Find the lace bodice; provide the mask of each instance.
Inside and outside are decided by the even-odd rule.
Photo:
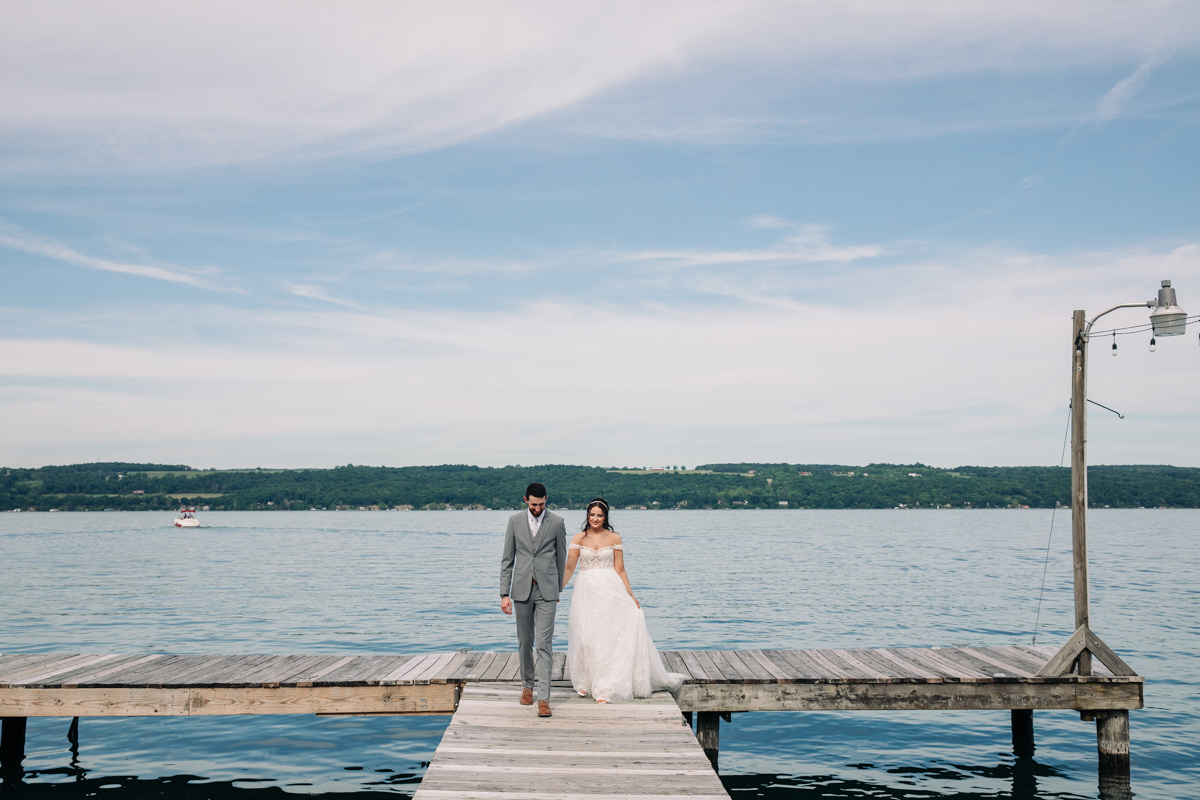
[[[614,569],[615,550],[623,550],[622,544],[612,545],[600,548],[595,550],[572,542],[568,548],[581,551],[576,568],[581,571],[596,569]]]

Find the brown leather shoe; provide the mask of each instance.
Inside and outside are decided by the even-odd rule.
[[[520,699],[520,705],[533,705],[533,691],[529,688],[523,688]]]
[[[538,700],[538,717],[551,717],[552,715],[549,702],[545,700]]]

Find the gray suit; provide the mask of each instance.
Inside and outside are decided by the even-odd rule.
[[[556,609],[567,556],[567,546],[565,526],[562,517],[545,510],[536,538],[531,532],[526,509],[510,517],[506,531],[500,571],[500,594],[510,596],[517,625],[522,686],[533,689],[535,685],[535,666],[534,649],[536,645],[536,677],[537,699],[549,701],[552,661],[552,647]]]

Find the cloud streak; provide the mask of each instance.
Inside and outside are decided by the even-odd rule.
[[[756,264],[797,264],[830,262],[845,263],[861,259],[876,258],[885,252],[878,245],[862,245],[836,246],[829,243],[828,226],[812,224],[795,225],[769,215],[756,217],[753,223],[758,227],[771,228],[793,227],[797,231],[772,247],[760,249],[726,250],[689,249],[685,250],[649,250],[630,253],[624,256],[624,260],[654,262],[673,267],[687,267]]]
[[[330,6],[266,2],[249,5],[216,1],[192,7],[133,0],[117,5],[80,4],[67,16],[53,5],[25,4],[9,10],[0,37],[0,64],[7,78],[0,90],[0,139],[8,169],[25,171],[187,168],[215,164],[391,157],[450,146],[565,110],[583,110],[579,128],[599,133],[614,111],[633,101],[611,132],[632,132],[642,118],[641,135],[689,138],[705,127],[718,138],[746,139],[763,130],[832,125],[824,135],[836,135],[844,109],[836,104],[799,117],[772,113],[781,97],[825,87],[882,86],[990,71],[1028,74],[1140,57],[1165,46],[1193,53],[1200,38],[1200,20],[1192,4],[1065,1],[1052,4],[990,0],[965,6],[935,0],[900,5],[884,1],[795,3],[782,0],[692,0],[649,4],[627,1],[564,4],[547,2],[402,4],[361,0]],[[648,114],[667,94],[686,107],[690,96],[717,110],[702,121]],[[1112,90],[1097,113],[1116,113],[1144,79],[1148,66]],[[759,80],[721,79],[721,75],[772,75],[771,88]]]
[[[220,282],[220,270],[214,266],[191,270],[174,266],[163,266],[115,261],[85,254],[60,243],[28,238],[0,232],[0,247],[5,247],[60,262],[93,270],[123,274],[186,285],[210,291],[223,293],[241,291]]]

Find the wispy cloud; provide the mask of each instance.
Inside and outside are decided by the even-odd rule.
[[[284,290],[295,296],[311,299],[346,307],[360,308],[360,305],[351,301],[334,297],[330,295],[327,288],[320,285],[308,283],[284,283]]]
[[[1116,118],[1121,114],[1129,103],[1146,85],[1154,68],[1162,61],[1161,57],[1155,56],[1142,62],[1134,73],[1115,84],[1104,96],[1097,105],[1094,114],[1094,124],[1101,124]]]
[[[540,2],[407,4],[365,0],[333,6],[220,2],[189,6],[134,0],[117,5],[81,4],[66,17],[50,6],[27,4],[7,15],[0,36],[2,158],[10,169],[176,169],[213,164],[391,157],[450,146],[567,109],[584,109],[579,129],[601,132],[613,109],[636,97],[610,131],[638,134],[633,121],[644,119],[642,134],[673,139],[694,137],[741,140],[768,129],[788,138],[814,125],[826,138],[837,138],[846,105],[825,101],[802,114],[778,114],[780,97],[814,97],[813,88],[832,88],[832,98],[850,89],[989,72],[1032,74],[1143,57],[1159,46],[1194,47],[1200,39],[1200,22],[1185,3],[1136,4],[1117,0],[980,0],[967,9],[951,3],[837,2],[794,3],[787,0],[669,0],[648,5],[634,0],[562,4]],[[1096,112],[1101,118],[1119,111],[1153,67],[1147,66],[1111,91]],[[657,106],[670,108],[666,115],[642,113]]]
[[[835,245],[829,242],[828,226],[813,224],[793,224],[769,215],[754,218],[753,225],[765,228],[794,228],[796,232],[770,247],[759,249],[723,250],[690,249],[682,250],[647,250],[627,254],[623,258],[630,261],[650,261],[669,266],[682,267],[751,264],[789,264],[834,262],[845,263],[856,260],[877,257],[884,253],[879,245]]]
[[[1060,147],[1086,131],[1093,130],[1123,116],[1134,98],[1145,89],[1155,69],[1166,61],[1166,54],[1156,51],[1142,61],[1133,73],[1120,80],[1107,91],[1087,116],[1072,128],[1060,143]]]
[[[60,262],[95,270],[130,275],[181,284],[216,292],[239,292],[239,289],[219,280],[221,272],[218,268],[210,266],[197,269],[188,269],[176,266],[166,266],[115,261],[85,254],[60,243],[24,237],[0,232],[0,246],[18,250]]]

